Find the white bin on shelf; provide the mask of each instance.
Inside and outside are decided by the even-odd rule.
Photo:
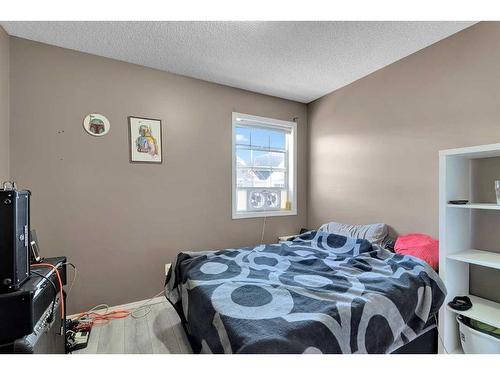
[[[465,354],[500,354],[500,339],[488,334],[479,331],[472,328],[468,326],[462,321],[457,314],[457,321],[459,325],[460,339],[463,350]]]

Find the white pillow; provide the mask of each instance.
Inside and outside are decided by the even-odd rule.
[[[388,234],[388,226],[382,223],[363,225],[353,225],[334,222],[330,222],[322,225],[318,230],[349,237],[356,238],[365,239],[374,244],[380,245],[381,247]]]

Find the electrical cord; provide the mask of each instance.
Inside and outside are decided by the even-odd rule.
[[[105,324],[115,319],[120,319],[128,317],[131,313],[127,310],[119,310],[108,312],[109,306],[104,304],[96,306],[89,311],[79,314],[74,318],[70,320],[70,324],[71,329],[75,332],[90,331],[93,326],[97,324]],[[96,312],[99,307],[105,307],[105,313]]]
[[[99,310],[103,307],[105,308],[105,310],[104,314],[108,313],[110,306],[106,304],[100,304],[95,306],[88,311],[89,313],[94,311]]]
[[[84,325],[88,324],[89,325],[93,325],[97,323],[106,323],[112,320],[116,319],[120,319],[128,317],[131,313],[127,310],[115,310],[110,312],[104,313],[90,312],[86,312],[79,314],[75,319]]]
[[[144,302],[139,306],[133,309],[131,313],[132,318],[137,319],[145,317],[151,313],[152,309],[151,305],[147,305],[150,301],[164,293],[164,289],[149,299]],[[141,315],[137,316],[136,312],[142,310],[140,309],[147,308],[145,312]]]
[[[147,304],[157,297],[164,293],[164,289],[135,308],[130,310],[121,310],[109,311],[110,309],[109,305],[105,304],[100,304],[93,307],[87,311],[77,315],[75,319],[78,323],[74,330],[77,330],[87,328],[99,323],[106,323],[112,320],[125,318],[129,316],[135,319],[146,317],[152,310],[151,306]],[[65,265],[70,265],[74,270],[74,274],[73,279],[67,293],[65,294],[69,295],[75,283],[78,271],[77,267],[72,262],[66,262]],[[145,308],[147,309],[142,314],[138,315],[138,312]],[[51,266],[50,264],[40,263],[39,266],[44,265]],[[264,224],[262,236],[264,235],[264,230],[265,224]],[[104,309],[104,312],[96,311]]]
[[[74,273],[72,281],[68,290],[66,294],[66,296],[70,296],[69,295],[75,283],[77,276],[78,270],[76,266],[73,263],[69,262],[65,262],[67,263],[63,263],[63,265],[68,265],[72,267],[74,271]]]
[[[262,244],[264,240],[264,238],[266,223],[267,216],[268,215],[264,216],[263,222],[261,235],[261,239],[260,243]]]
[[[61,300],[61,319],[64,320],[65,318],[65,311],[64,294],[62,280],[57,266],[55,266],[49,263],[38,263],[36,264],[32,264],[31,267],[47,267],[52,268],[55,272],[57,276],[60,291],[61,295],[60,302]]]
[[[96,324],[103,324],[107,323],[112,320],[125,318],[131,315],[131,312],[128,310],[119,310],[109,311],[110,307],[106,304],[100,304],[95,306],[89,310],[85,312],[78,314],[75,319],[78,323],[75,329],[78,330],[86,330]],[[99,311],[104,309],[104,311]]]
[[[148,303],[163,293],[165,292],[162,290],[147,300],[137,307],[130,310],[117,310],[109,311],[110,307],[106,304],[100,304],[95,306],[88,311],[77,315],[75,319],[74,319],[77,323],[74,329],[75,331],[86,330],[96,324],[105,324],[112,320],[126,318],[130,316],[135,319],[143,318],[150,314],[152,307]],[[141,315],[136,314],[143,309],[147,308]],[[105,308],[103,312],[100,312],[101,308]]]
[[[267,216],[267,210],[265,206],[263,211],[264,215],[262,229],[261,235],[261,239],[260,244],[263,244],[264,240],[266,224]]]
[[[33,273],[49,282],[49,283],[52,287],[54,292],[54,295],[52,305],[51,312],[49,316],[50,318],[47,320],[52,321],[53,316],[58,292],[58,291],[53,281],[48,277],[36,271],[30,271]]]

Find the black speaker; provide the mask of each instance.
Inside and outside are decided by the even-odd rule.
[[[35,267],[36,273],[32,273],[26,282],[17,290],[13,292],[0,294],[0,345],[30,334],[36,331],[36,326],[43,317],[45,311],[52,306],[56,292],[61,299],[57,277],[53,269],[48,267]],[[66,263],[67,261],[65,257],[45,258],[44,263],[52,264],[58,268],[62,284],[66,284]],[[54,320],[60,320],[60,315],[53,315]],[[56,287],[55,291],[52,284]],[[47,281],[47,277],[51,282]]]
[[[16,190],[15,187],[7,188],[5,183],[4,188],[0,190],[0,293],[12,292],[18,289],[26,281],[30,274],[29,263],[29,242],[30,224],[29,219],[30,197],[30,192],[26,190]]]
[[[8,343],[0,343],[0,354],[65,354],[65,335],[63,326],[64,322],[59,318],[61,306],[60,299],[58,298],[53,312],[56,317],[49,321],[48,318],[52,312],[52,308],[50,305],[34,326],[33,332]]]

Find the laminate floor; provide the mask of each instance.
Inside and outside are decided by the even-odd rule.
[[[182,327],[180,319],[177,313],[164,297],[158,297],[147,304],[151,309],[150,313],[141,318],[134,318],[130,316],[124,319],[117,319],[103,325],[96,325],[92,329],[88,346],[84,349],[72,353],[75,354],[185,354],[192,353],[187,337]],[[133,309],[141,305],[143,301],[113,307],[109,310]],[[143,308],[136,314],[140,316],[145,312]]]

